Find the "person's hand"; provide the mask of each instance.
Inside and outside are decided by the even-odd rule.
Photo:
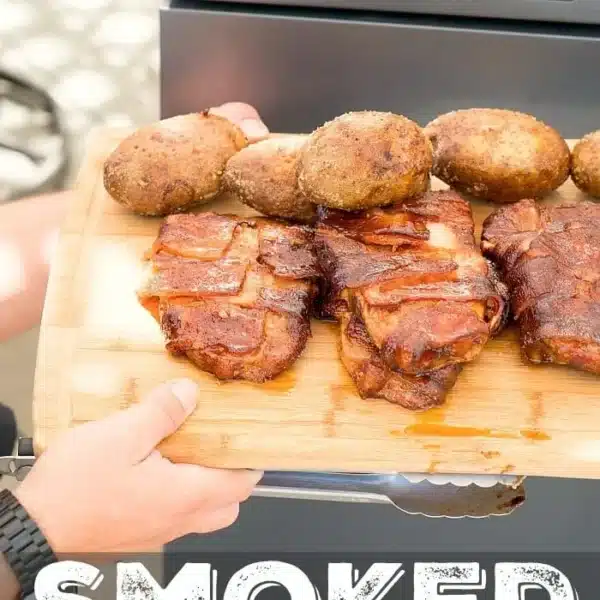
[[[217,107],[211,108],[209,112],[226,118],[240,127],[250,143],[256,142],[269,137],[269,131],[255,108],[247,104],[238,102],[230,102]]]
[[[227,527],[237,520],[240,503],[247,499],[262,476],[260,472],[220,470],[185,464],[173,464],[156,450],[157,445],[181,426],[196,406],[198,387],[190,380],[177,380],[156,388],[141,402],[101,420],[74,428],[50,445],[15,494],[45,535],[56,554],[108,552],[117,553],[151,550],[189,533],[205,533]]]

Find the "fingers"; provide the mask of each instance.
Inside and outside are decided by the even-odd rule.
[[[172,465],[168,477],[177,490],[180,490],[180,495],[177,500],[186,510],[193,511],[199,508],[210,510],[218,508],[226,504],[243,502],[249,498],[262,477],[262,473],[258,473],[254,471],[235,471],[206,468],[194,465]]]
[[[240,509],[239,502],[234,504],[222,507],[210,512],[201,511],[186,518],[176,527],[172,529],[171,533],[166,537],[154,537],[139,542],[134,549],[130,546],[118,547],[117,551],[121,551],[129,553],[134,552],[140,552],[156,551],[166,544],[174,541],[188,535],[197,534],[206,534],[227,528],[235,523],[239,517]]]
[[[238,102],[230,102],[214,108],[210,109],[210,113],[218,115],[228,119],[240,127],[248,139],[252,143],[264,139],[269,136],[269,130],[263,122],[257,110],[249,104]]]
[[[194,410],[197,404],[198,388],[194,382],[186,379],[172,381],[159,386],[150,392],[141,403],[106,419],[102,426],[111,431],[112,451],[134,464],[143,460],[149,456],[160,442],[177,431]]]
[[[164,510],[183,515],[194,513],[200,510],[207,511],[215,510],[226,505],[242,502],[248,499],[264,473],[247,470],[235,470],[215,469],[186,464],[175,464],[163,458],[156,452],[137,466],[139,478],[160,482],[162,489],[173,492],[164,497],[167,505]]]
[[[246,119],[261,120],[259,113],[252,105],[241,102],[229,102],[213,108],[209,111],[224,117],[236,122],[241,122]]]
[[[201,511],[191,515],[180,524],[173,532],[172,541],[191,534],[206,534],[227,528],[235,523],[238,519],[240,511],[240,507],[239,503],[234,503],[230,505],[223,506],[212,511]]]
[[[206,534],[226,528],[234,524],[239,517],[240,507],[239,503],[235,503],[207,514],[200,513],[199,515],[195,515],[190,521],[184,532],[180,537],[191,533]]]

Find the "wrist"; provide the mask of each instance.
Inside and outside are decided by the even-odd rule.
[[[3,554],[0,552],[0,589],[4,590],[7,598],[18,598],[21,590],[19,582]]]
[[[26,479],[14,492],[15,497],[30,517],[37,525],[41,534],[45,539],[55,555],[63,554],[64,550],[63,538],[69,529],[61,522],[60,511],[55,508],[39,493],[39,489],[29,486]]]
[[[45,537],[18,498],[6,489],[0,493],[0,553],[16,579],[23,595],[33,597],[34,582],[40,570],[57,560]]]

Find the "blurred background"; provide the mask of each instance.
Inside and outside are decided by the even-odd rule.
[[[163,2],[155,0],[54,0],[47,2],[36,0],[0,0],[0,174],[0,201],[9,201],[39,191],[64,189],[73,181],[86,137],[91,128],[100,125],[135,126],[156,119],[159,113],[158,74],[159,53],[158,42],[158,11]],[[31,435],[31,403],[38,332],[37,328],[0,346],[0,402],[11,406],[16,412],[21,435]],[[56,102],[56,116],[48,115],[49,101],[44,92]]]

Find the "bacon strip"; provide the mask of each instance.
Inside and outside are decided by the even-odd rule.
[[[310,315],[317,289],[318,268],[312,242],[312,232],[303,226],[287,226],[264,218],[248,219],[210,213],[174,215],[167,217],[161,226],[158,237],[148,255],[149,267],[148,277],[138,292],[139,301],[158,319],[165,337],[167,349],[175,355],[184,355],[201,368],[222,380],[239,379],[261,382],[274,378],[293,364],[303,351],[310,333]]]
[[[499,332],[506,322],[507,304],[505,287],[499,282],[492,264],[481,255],[474,238],[474,224],[469,203],[453,191],[427,192],[423,197],[394,206],[354,214],[321,209],[315,237],[315,245],[326,285],[322,315],[340,321],[342,331],[341,356],[361,395],[373,394],[412,409],[440,404],[453,385],[463,364],[476,358],[491,336]]]
[[[582,370],[600,374],[600,204],[589,201],[545,207],[532,200],[524,200],[498,210],[488,217],[484,223],[481,248],[498,266],[509,289],[512,313],[520,326],[522,348],[525,355],[531,362],[567,365]]]

